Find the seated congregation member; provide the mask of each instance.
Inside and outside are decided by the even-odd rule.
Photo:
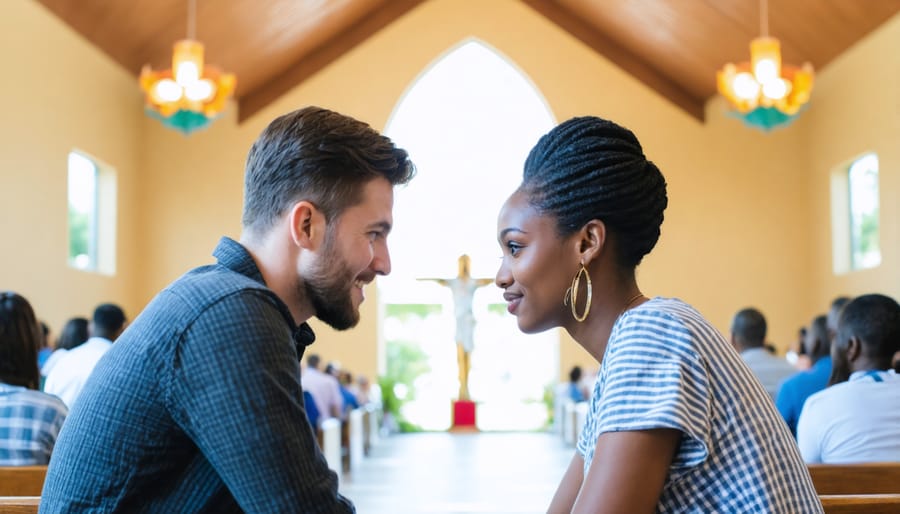
[[[349,412],[360,407],[360,402],[352,389],[354,384],[352,374],[348,371],[343,371],[339,368],[335,368],[333,372],[339,382],[340,390],[344,405],[344,415],[345,419]]]
[[[810,357],[812,365],[808,370],[800,371],[786,379],[779,388],[776,398],[776,406],[792,433],[796,435],[797,423],[804,404],[808,397],[826,387],[832,370],[832,360],[830,354],[830,341],[828,333],[826,316],[821,315],[814,318],[807,329],[804,344],[806,354]]]
[[[576,403],[586,401],[589,395],[585,389],[581,382],[583,373],[580,366],[573,366],[569,373],[569,381],[566,388],[566,397]]]
[[[800,416],[797,432],[798,443],[802,455],[808,463],[827,463],[900,462],[900,378],[891,366],[892,357],[900,346],[900,306],[894,299],[878,294],[859,296],[845,305],[839,319],[837,333],[832,349],[833,364],[832,385],[808,398]]]
[[[112,346],[114,341],[121,335],[126,326],[126,319],[124,311],[116,304],[106,303],[98,306],[94,311],[89,328],[90,337],[87,341],[68,351],[53,366],[46,379],[44,390],[59,397],[71,408],[81,392],[88,378],[92,373],[98,362]]]
[[[54,351],[40,369],[42,376],[46,377],[64,355],[70,350],[84,343],[89,338],[88,331],[89,322],[86,318],[80,317],[76,317],[67,321],[63,327],[57,340]]]
[[[576,453],[549,507],[550,513],[643,512],[757,512],[786,513],[822,512],[822,508],[795,444],[767,394],[723,336],[691,306],[676,298],[644,297],[636,282],[635,268],[657,243],[667,201],[666,182],[657,167],[646,158],[633,132],[594,116],[568,119],[539,140],[525,161],[523,182],[502,207],[498,220],[498,237],[503,253],[496,280],[521,331],[532,333],[562,326],[601,365]]]
[[[42,335],[31,306],[25,298],[13,292],[1,292],[0,297],[0,466],[46,465],[49,461],[51,454],[68,411],[63,402],[56,397],[39,391],[40,376],[37,365],[37,354]]]
[[[337,474],[330,470],[306,418],[300,374],[301,355],[316,337],[307,322],[313,315],[338,331],[357,325],[364,286],[392,270],[386,239],[391,229],[394,185],[408,182],[415,172],[406,152],[363,122],[319,107],[306,107],[272,120],[251,147],[246,164],[241,242],[223,236],[213,253],[218,262],[189,271],[157,295],[98,364],[67,420],[50,463],[40,505],[40,513],[82,512],[237,513],[353,513],[353,503],[339,494]]]
[[[741,357],[769,394],[774,401],[780,383],[795,372],[794,368],[785,360],[774,355],[765,347],[765,340],[767,329],[766,319],[761,312],[753,308],[744,308],[734,316],[731,327],[731,342],[735,349],[739,352]]]
[[[343,410],[343,401],[338,381],[335,377],[318,369],[321,361],[319,355],[313,354],[306,359],[307,367],[302,371],[301,383],[304,391],[308,391],[314,400],[319,414],[319,426],[323,420],[333,418],[341,419]]]

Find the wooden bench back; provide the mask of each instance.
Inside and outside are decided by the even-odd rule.
[[[895,514],[900,512],[900,495],[896,494],[872,494],[870,495],[820,495],[825,514]]]
[[[813,464],[807,465],[818,495],[853,495],[876,494],[900,494],[900,463],[868,463],[866,464]]]
[[[40,496],[4,496],[0,498],[0,514],[37,514],[40,501]]]
[[[4,466],[0,468],[0,496],[39,496],[42,490],[47,470],[47,466]]]

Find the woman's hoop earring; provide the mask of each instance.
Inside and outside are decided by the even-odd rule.
[[[571,298],[571,311],[575,320],[582,323],[588,315],[591,307],[592,293],[592,285],[590,277],[583,263],[581,263],[581,267],[573,279],[570,288],[567,289],[564,299],[564,304],[568,304]],[[579,316],[576,309],[576,303],[582,275],[586,278],[587,297],[584,312]]]

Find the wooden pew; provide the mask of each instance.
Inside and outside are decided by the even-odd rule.
[[[809,464],[808,468],[817,493],[821,495],[856,495],[879,494],[900,494],[900,463],[866,463],[864,464]]]
[[[39,496],[42,490],[47,470],[47,466],[5,466],[0,468],[0,496]]]
[[[380,433],[380,428],[381,422],[379,409],[374,404],[370,403],[365,406],[366,411],[368,414],[368,422],[366,425],[366,454],[370,452],[372,447],[376,446],[379,441]]]
[[[900,512],[900,494],[866,494],[862,495],[820,495],[825,514],[895,514]]]
[[[341,422],[337,419],[331,418],[322,422],[321,426],[322,440],[321,448],[330,469],[336,472],[340,481],[342,474],[341,435]]]
[[[352,409],[348,416],[348,426],[349,438],[348,445],[349,471],[354,471],[358,469],[362,462],[365,452],[364,448],[365,444],[365,439],[364,412],[362,408]]]
[[[40,501],[40,496],[4,496],[0,498],[0,514],[37,514]]]

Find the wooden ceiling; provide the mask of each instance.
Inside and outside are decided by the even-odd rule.
[[[702,120],[705,102],[715,94],[715,72],[725,63],[749,59],[749,41],[760,34],[760,0],[520,0],[694,116]],[[240,120],[247,118],[425,0],[199,0],[196,9],[196,38],[204,43],[209,60],[238,76],[237,98]],[[186,36],[187,0],[36,0],[136,76],[145,63],[158,70],[170,66],[172,43]],[[769,0],[769,33],[780,39],[785,62],[800,64],[808,61],[818,70],[900,10],[900,0]]]

